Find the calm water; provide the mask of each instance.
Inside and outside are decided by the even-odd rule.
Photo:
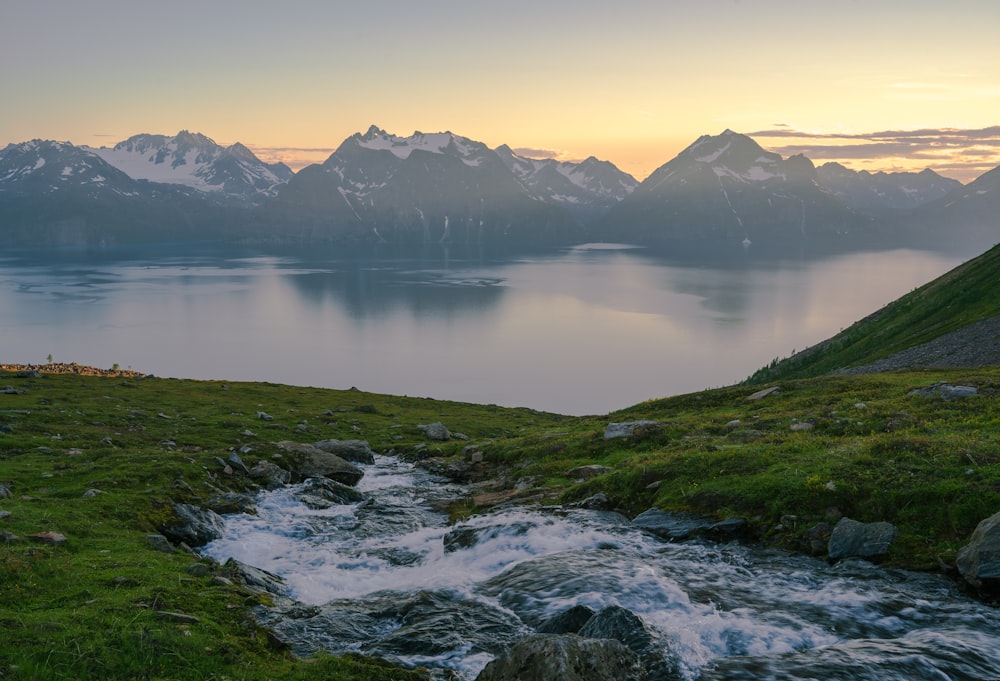
[[[20,258],[0,259],[0,361],[41,363],[47,359],[108,367],[117,364],[162,376],[278,382],[524,407],[569,414],[604,413],[648,399],[736,383],[771,360],[824,339],[886,303],[956,266],[962,259],[914,251],[851,254],[818,260],[758,262],[752,256],[722,264],[666,262],[634,249],[590,245],[552,254],[494,263],[453,258],[339,260],[311,255],[225,257],[202,255],[152,259],[38,262]]]

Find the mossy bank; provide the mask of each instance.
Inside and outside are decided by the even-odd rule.
[[[203,505],[230,492],[254,491],[254,482],[223,466],[230,453],[239,452],[247,464],[281,455],[273,442],[363,438],[378,452],[433,458],[474,472],[470,496],[450,510],[456,515],[481,512],[493,503],[574,503],[603,492],[607,505],[632,516],[652,507],[747,520],[751,539],[806,552],[816,550],[810,530],[837,517],[892,522],[899,532],[884,561],[896,566],[947,571],[978,522],[1000,510],[1000,368],[829,377],[786,381],[764,398],[747,400],[758,388],[734,387],[652,401],[602,417],[567,417],[528,410],[268,384],[195,381],[116,375],[94,376],[0,372],[0,487],[0,527],[4,540],[0,545],[0,678],[327,679],[426,679],[426,671],[397,669],[363,657],[297,660],[255,622],[249,609],[266,596],[239,585],[223,567],[184,551],[163,552],[150,542],[177,503]],[[605,438],[607,424],[645,420],[654,424],[632,437]],[[438,421],[467,439],[430,440],[423,425]],[[976,389],[957,399],[925,389],[940,383]]]

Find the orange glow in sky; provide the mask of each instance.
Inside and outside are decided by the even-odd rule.
[[[325,159],[345,138],[374,124],[398,135],[448,130],[493,146],[504,144],[572,160],[597,156],[642,179],[703,134],[717,134],[727,128],[754,136],[761,145],[785,156],[802,151],[818,164],[833,159],[859,170],[918,170],[927,167],[965,182],[1000,164],[1000,4],[992,0],[842,2],[807,5],[791,0],[618,2],[510,0],[504,3],[471,3],[458,0],[276,3],[257,0],[174,1],[169,7],[116,0],[59,4],[15,0],[4,7],[5,38],[0,43],[0,145],[39,137],[105,147],[142,132],[172,134],[182,129],[200,132],[221,143],[243,142],[266,160],[283,160],[295,168]]]

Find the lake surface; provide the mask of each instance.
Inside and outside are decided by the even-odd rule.
[[[276,256],[197,254],[151,258],[65,258],[43,262],[22,255],[0,259],[0,362],[44,363],[47,358],[108,368],[115,364],[158,375],[187,378],[266,381],[522,407],[573,415],[605,413],[649,399],[733,384],[774,359],[823,340],[890,301],[956,266],[965,258],[906,250],[852,254],[819,259],[761,261],[751,254],[722,263],[669,261],[651,256],[640,249],[591,244],[556,253],[499,261],[450,257],[441,252],[418,259],[375,257],[340,259],[317,252]]]

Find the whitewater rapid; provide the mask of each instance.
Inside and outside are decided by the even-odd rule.
[[[637,530],[619,514],[566,508],[550,509],[511,508],[471,518],[452,526],[441,508],[467,491],[395,458],[378,456],[358,486],[366,500],[317,510],[302,503],[297,485],[260,494],[256,513],[227,516],[225,535],[201,550],[221,563],[231,558],[282,577],[288,599],[257,613],[261,621],[290,643],[295,654],[365,652],[409,665],[451,670],[469,681],[495,656],[552,616],[578,604],[597,610],[613,604],[634,612],[656,635],[660,645],[677,657],[686,679],[868,679],[910,681],[953,679],[1000,679],[1000,618],[995,610],[962,594],[941,576],[883,569],[863,561],[827,562],[758,547],[697,542],[669,543]]]

